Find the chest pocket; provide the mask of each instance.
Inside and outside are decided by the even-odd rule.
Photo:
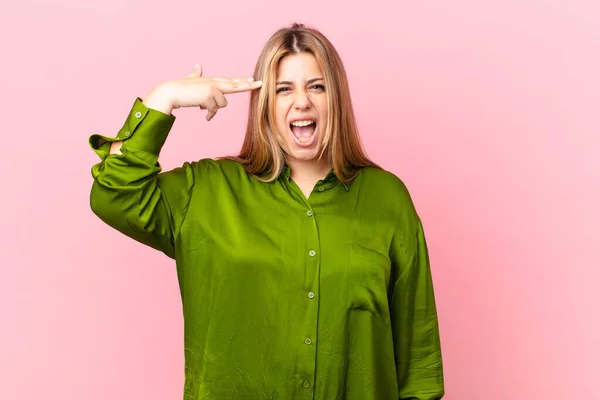
[[[391,263],[388,255],[377,250],[360,243],[354,242],[351,246],[350,255],[348,263],[347,285],[348,289],[347,304],[348,311],[365,311],[380,319],[387,325],[389,324],[388,286],[390,277]]]

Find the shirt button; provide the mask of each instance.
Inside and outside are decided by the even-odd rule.
[[[135,113],[135,117],[138,118],[140,118],[142,114],[141,115],[141,111],[140,113],[139,111]]]
[[[125,134],[126,137],[129,137],[131,135],[130,131],[126,131]]]
[[[319,186],[318,190],[321,192],[323,192],[325,189],[325,187],[323,186]]]
[[[308,388],[310,387],[310,381],[309,383],[306,379],[303,383],[303,387]]]
[[[306,345],[311,345],[312,342],[310,338],[306,338],[304,342],[305,342]]]
[[[314,291],[313,293],[312,291],[308,293],[308,297],[311,299],[313,299],[315,296]]]
[[[316,253],[314,250],[310,250],[309,253],[310,256],[313,257],[317,254]]]
[[[307,211],[307,216],[311,217],[313,214],[314,213],[310,210]]]

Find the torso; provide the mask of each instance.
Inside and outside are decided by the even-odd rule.
[[[281,178],[274,182],[264,183],[246,175],[242,168],[230,162],[205,162],[195,167],[197,183],[176,243],[178,272],[185,320],[186,378],[185,398],[190,400],[205,396],[217,399],[231,398],[232,389],[240,397],[269,399],[310,397],[355,400],[367,398],[387,399],[397,396],[398,384],[396,379],[388,297],[391,281],[404,261],[391,259],[389,251],[393,237],[407,237],[414,227],[411,221],[399,219],[398,207],[411,208],[407,198],[386,173],[372,170],[361,174],[348,190],[332,177],[322,180],[305,179],[298,182]]]

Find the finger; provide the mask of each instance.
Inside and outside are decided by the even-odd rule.
[[[251,77],[245,78],[231,78],[217,77],[213,77],[215,78],[210,78],[212,79],[219,82],[226,82],[224,83],[231,82],[250,82],[254,80],[255,79]]]
[[[207,122],[208,121],[212,120],[212,119],[216,114],[218,110],[219,109],[214,109],[214,110],[209,112],[206,117]]]
[[[228,103],[225,97],[221,91],[215,90],[216,94],[215,92],[214,98],[218,108],[222,108],[226,107]]]
[[[213,118],[216,113],[218,109],[217,103],[216,102],[214,98],[209,98],[211,99],[208,99],[205,105],[205,107],[208,111],[206,118],[208,122],[209,121]]]
[[[202,76],[202,67],[198,64],[196,64],[195,67],[194,71],[189,75],[188,74],[188,78],[197,78]]]
[[[221,92],[225,94],[242,92],[254,90],[260,88],[262,85],[262,81],[249,81],[245,82],[218,82],[217,87]]]

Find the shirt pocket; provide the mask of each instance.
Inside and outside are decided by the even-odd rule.
[[[388,326],[390,320],[388,298],[388,289],[391,267],[391,261],[388,255],[376,249],[360,243],[352,243],[351,246],[348,267],[347,281],[348,285],[347,308],[350,311],[365,311],[378,318],[379,318]]]

